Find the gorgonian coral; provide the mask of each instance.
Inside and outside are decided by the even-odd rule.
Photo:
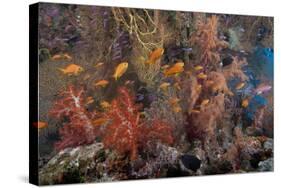
[[[145,121],[140,118],[140,106],[134,103],[134,98],[129,92],[126,88],[122,87],[118,89],[118,97],[111,102],[111,108],[105,113],[105,117],[111,120],[104,133],[103,142],[106,148],[110,148],[114,150],[120,154],[129,154],[131,160],[137,159],[139,150],[141,147],[142,149],[147,145],[145,144],[155,143],[158,141],[165,143],[171,144],[173,140],[171,127],[170,127],[165,123],[157,119],[155,119],[150,122]]]
[[[56,149],[59,150],[69,147],[73,147],[81,145],[90,144],[95,141],[96,135],[95,127],[92,126],[92,121],[97,114],[94,112],[90,112],[86,110],[86,103],[84,99],[85,92],[83,88],[75,88],[71,84],[67,90],[60,93],[60,99],[56,101],[52,109],[50,110],[49,115],[54,118],[64,121],[63,126],[60,128],[59,133],[62,139],[56,143],[55,146]]]

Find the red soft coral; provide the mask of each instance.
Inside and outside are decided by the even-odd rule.
[[[140,120],[139,110],[140,106],[136,105],[134,102],[134,98],[125,87],[121,87],[118,91],[119,96],[111,102],[111,109],[104,115],[111,120],[111,122],[106,129],[105,134],[103,140],[105,147],[113,149],[118,153],[121,154],[129,153],[131,161],[137,159],[139,149],[145,147],[149,143],[159,141],[171,144],[173,140],[172,136],[172,131],[170,127],[165,123],[155,119],[150,123]]]
[[[90,112],[86,110],[86,106],[84,98],[84,93],[85,93],[83,88],[76,89],[71,84],[67,90],[62,92],[60,95],[61,98],[57,101],[55,103],[52,109],[49,114],[50,116],[60,120],[67,120],[63,125],[63,126],[59,131],[61,137],[61,141],[60,141],[55,144],[55,147],[58,151],[67,147],[73,147],[81,145],[90,144],[95,141],[96,130],[92,125],[92,120],[96,114],[95,112]]]

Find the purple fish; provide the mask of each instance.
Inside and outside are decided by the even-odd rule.
[[[255,94],[259,95],[266,92],[270,91],[272,88],[270,85],[261,85],[257,87],[254,91]]]

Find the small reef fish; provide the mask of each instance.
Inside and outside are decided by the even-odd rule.
[[[57,54],[51,57],[52,60],[55,61],[64,60],[71,61],[72,59],[72,58],[69,54],[65,53],[66,54]]]
[[[180,100],[180,99],[175,97],[175,98],[170,99],[169,102],[171,105],[176,105]]]
[[[177,113],[182,111],[181,107],[177,106],[175,106],[174,108],[173,106],[173,110],[176,114]]]
[[[97,82],[96,81],[95,86],[99,86],[104,87],[109,84],[109,81],[105,80],[101,80]]]
[[[177,82],[172,85],[178,90],[181,90],[180,84]]]
[[[245,83],[243,82],[236,85],[236,90],[238,90],[242,89],[245,85]]]
[[[102,108],[106,109],[110,107],[111,105],[106,101],[101,101],[100,104]]]
[[[195,66],[194,69],[194,70],[198,71],[203,69],[203,66],[197,65],[199,66]]]
[[[159,59],[160,59],[164,52],[164,49],[162,48],[158,48],[156,49],[150,53],[149,58],[145,63],[148,64],[153,64]]]
[[[134,84],[136,82],[132,80],[126,80],[125,83],[125,85]]]
[[[196,91],[199,92],[202,90],[202,85],[200,84],[199,83],[196,87]]]
[[[75,64],[71,64],[67,66],[65,67],[67,68],[61,69],[63,68],[58,68],[63,74],[72,75],[77,75],[83,71],[84,71],[83,67],[80,66]]]
[[[166,64],[167,65],[163,65],[161,68],[164,70],[170,67],[170,65]]]
[[[167,77],[172,75],[180,73],[184,71],[184,63],[182,62],[178,62],[175,64],[170,68],[164,71],[164,75]]]
[[[255,94],[259,95],[266,92],[271,90],[273,88],[269,85],[260,84],[254,91]]]
[[[191,113],[195,113],[196,114],[200,113],[200,110],[196,110],[195,109],[191,110]]]
[[[93,97],[89,96],[91,97],[87,97],[86,100],[86,105],[91,104],[95,101],[94,100]]]
[[[93,67],[97,68],[100,67],[105,63],[100,62],[98,63]]]
[[[71,61],[72,59],[72,58],[69,54],[65,53],[63,56],[66,60]]]
[[[119,78],[127,71],[128,67],[128,63],[127,62],[123,62],[119,64],[119,66],[118,64],[116,68],[113,76],[115,79],[116,80]]]
[[[209,103],[209,99],[205,99],[202,101],[200,106],[204,106],[208,104]]]
[[[247,108],[249,104],[249,100],[247,99],[243,99],[241,105],[242,107]]]
[[[42,121],[37,121],[39,122],[33,122],[32,125],[36,128],[41,129],[47,127],[47,123]]]
[[[99,118],[97,119],[92,121],[92,125],[94,126],[98,126],[102,125],[108,121],[108,119],[106,118]]]
[[[168,82],[164,82],[158,87],[161,89],[166,90],[168,86],[172,85]]]
[[[206,79],[207,77],[207,75],[203,73],[199,73],[197,76],[197,78],[202,79]]]

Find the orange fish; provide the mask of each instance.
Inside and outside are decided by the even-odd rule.
[[[171,66],[167,64],[165,65],[164,65],[160,68],[164,70],[170,67]]]
[[[113,76],[115,79],[116,80],[119,78],[127,71],[128,67],[128,63],[127,62],[123,62],[119,64],[118,64],[116,68]]]
[[[241,106],[245,108],[248,107],[249,103],[249,100],[247,99],[243,99],[241,105]]]
[[[107,101],[103,101],[101,102],[100,103],[101,107],[105,109],[109,108],[111,106]]]
[[[197,78],[202,79],[206,79],[207,77],[207,75],[201,72],[201,74],[200,72],[197,76]]]
[[[184,63],[182,62],[178,62],[175,64],[170,68],[164,71],[164,74],[166,77],[169,76],[180,73],[184,71]]]
[[[240,83],[236,85],[236,89],[238,90],[242,89],[245,85],[245,83],[241,82],[243,83]]]
[[[177,106],[175,106],[174,108],[173,106],[173,111],[176,113],[180,112],[181,111],[182,111],[181,107]]]
[[[54,61],[64,60],[71,61],[72,59],[72,58],[69,54],[65,53],[66,54],[57,54],[51,57],[53,58],[50,58]]]
[[[164,90],[168,89],[166,88],[170,86],[170,83],[166,82],[164,82],[158,87]]]
[[[194,69],[194,70],[198,71],[203,69],[203,66],[197,65],[199,66],[195,66]]]
[[[63,57],[63,55],[59,54],[57,54],[51,57],[51,58],[53,61],[57,61],[62,59]]]
[[[172,106],[173,105],[179,104],[177,103],[181,100],[180,99],[175,97],[171,99],[170,98],[169,102]]]
[[[42,121],[37,121],[39,122],[33,122],[32,125],[37,128],[40,129],[47,127],[47,123]]]
[[[76,76],[83,71],[85,70],[80,66],[75,64],[71,64],[67,66],[65,67],[67,68],[61,69],[63,68],[58,68],[63,74],[72,75],[76,75]]]
[[[98,63],[93,67],[97,68],[100,67],[105,63],[100,62]]]
[[[201,112],[198,110],[193,109],[192,111],[191,109],[191,113],[194,113],[197,114]]]
[[[99,118],[93,121],[92,122],[93,127],[94,126],[98,126],[102,125],[108,121],[108,119],[106,118]]]
[[[180,84],[177,82],[173,84],[173,85],[176,89],[181,90]]]
[[[99,86],[104,87],[107,85],[108,85],[109,82],[106,80],[101,80],[97,82],[96,81],[95,86]]]
[[[208,104],[209,103],[209,99],[206,99],[202,101],[200,106],[204,106]]]
[[[63,55],[64,59],[65,59],[69,61],[73,60],[72,59],[72,57],[68,54],[66,53]]]
[[[160,59],[164,52],[164,49],[162,48],[158,48],[156,49],[150,53],[148,61],[144,62],[147,64],[153,64],[159,59]]]
[[[93,97],[89,96],[91,97],[87,97],[86,100],[86,105],[93,103],[94,101]]]

